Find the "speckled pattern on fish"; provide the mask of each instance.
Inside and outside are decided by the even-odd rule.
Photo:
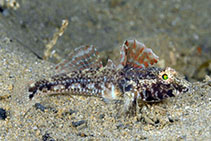
[[[147,102],[158,102],[169,97],[173,97],[177,95],[188,91],[188,85],[181,83],[182,80],[177,77],[178,76],[177,72],[173,69],[169,67],[163,69],[156,67],[151,66],[158,62],[158,56],[153,53],[151,49],[147,48],[144,44],[141,43],[136,40],[126,40],[121,47],[120,52],[120,62],[116,66],[109,58],[107,65],[103,66],[97,51],[96,50],[93,45],[87,46],[82,46],[76,49],[64,60],[55,67],[59,73],[51,78],[38,81],[30,85],[29,91],[30,93],[29,98],[31,99],[37,95],[66,93],[70,94],[88,96],[93,96],[100,97],[108,99],[116,99],[123,100],[125,104],[125,109],[127,110],[136,103],[137,100],[141,100]]]

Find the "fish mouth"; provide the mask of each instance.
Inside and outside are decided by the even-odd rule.
[[[184,79],[179,78],[175,78],[174,85],[175,89],[179,92],[175,93],[175,95],[179,95],[181,93],[186,93],[191,91],[192,89],[192,84],[190,82],[183,78]]]

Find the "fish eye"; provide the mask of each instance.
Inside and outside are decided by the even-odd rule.
[[[167,74],[163,74],[162,77],[163,80],[167,80],[168,79],[168,75]]]

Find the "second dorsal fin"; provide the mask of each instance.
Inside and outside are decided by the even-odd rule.
[[[137,68],[141,68],[148,67],[158,62],[159,57],[156,55],[154,53],[151,49],[146,47],[143,43],[139,42],[136,40],[126,40],[123,44],[121,48],[121,53],[120,51],[121,57],[121,61],[120,61],[122,66],[128,66],[126,65]]]
[[[90,46],[82,46],[77,48],[72,52],[69,54],[67,58],[63,60],[58,64],[57,64],[56,68],[59,73],[66,73],[75,70],[82,70],[88,68],[97,68],[102,67],[102,63],[99,56],[98,52],[97,52],[95,47],[92,45],[88,45]]]

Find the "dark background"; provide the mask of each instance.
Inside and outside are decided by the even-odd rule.
[[[203,0],[158,0],[154,1],[146,0],[134,0],[130,1],[124,0],[91,0],[87,1],[77,0],[33,0],[29,1],[23,0],[18,0],[20,7],[16,10],[2,6],[0,20],[9,36],[20,43],[39,57],[43,58],[43,52],[46,44],[52,39],[53,35],[60,26],[63,19],[69,19],[69,25],[64,34],[58,41],[54,48],[63,59],[73,48],[86,44],[92,44],[98,47],[102,51],[106,51],[103,57],[108,58],[115,58],[119,53],[118,47],[127,39],[136,39],[145,43],[148,47],[152,48],[162,61],[161,67],[171,66],[186,75],[188,79],[193,79],[202,80],[206,74],[210,75],[211,49],[211,9],[211,1]],[[50,62],[55,62],[52,58]]]

